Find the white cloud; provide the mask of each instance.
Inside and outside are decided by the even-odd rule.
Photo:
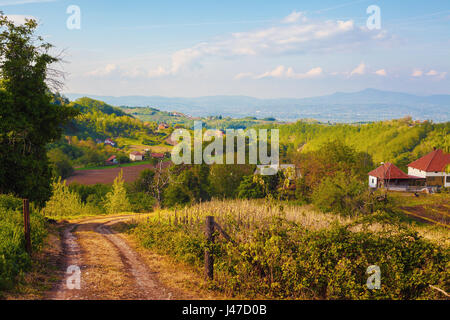
[[[426,73],[426,76],[433,77],[439,80],[441,80],[445,78],[447,74],[447,72],[439,72],[433,69]]]
[[[100,77],[109,75],[118,69],[116,64],[107,64],[105,67],[99,68],[90,72],[89,72],[85,75],[92,76],[98,76]]]
[[[314,68],[305,73],[295,73],[292,68],[289,68],[287,71],[287,76],[290,78],[301,79],[314,78],[319,76],[322,75],[323,71],[323,69],[319,67],[315,67],[317,68]]]
[[[364,75],[366,71],[366,65],[363,63],[362,63],[356,67],[350,74],[350,76],[357,75]]]
[[[279,66],[274,69],[274,70],[266,72],[260,75],[255,77],[255,79],[260,79],[269,77],[280,78],[286,76],[286,68],[282,65]]]
[[[3,6],[10,6],[27,4],[38,3],[55,2],[59,0],[10,0],[8,1],[0,1],[0,5]]]
[[[249,78],[253,76],[253,73],[249,72],[245,72],[241,73],[238,73],[234,78],[235,80],[239,80],[245,78]]]
[[[169,74],[171,73],[164,68],[160,66],[156,69],[152,70],[149,70],[147,73],[147,77],[151,78],[164,76]]]
[[[414,69],[411,75],[413,77],[420,77],[425,76],[430,77],[434,79],[441,80],[445,78],[447,74],[447,72],[440,72],[434,69],[432,69],[427,72],[423,72],[422,70],[418,69]]]
[[[293,23],[297,22],[301,19],[302,22],[305,22],[306,20],[306,18],[302,12],[293,11],[292,13],[285,17],[282,21],[284,23]]]
[[[378,43],[382,41],[386,41],[388,37],[384,36],[377,40],[373,39],[379,33],[387,31],[370,31],[366,28],[357,28],[353,20],[339,20],[313,21],[307,20],[302,13],[294,11],[282,21],[290,22],[262,29],[244,32],[238,32],[210,41],[203,42],[191,47],[176,51],[171,58],[171,66],[164,68],[175,74],[186,68],[201,64],[202,60],[208,57],[220,57],[224,58],[248,56],[279,56],[291,54],[299,54],[340,52],[353,50],[357,47],[366,46],[370,43]]]
[[[387,73],[385,69],[382,69],[378,70],[374,73],[380,76],[387,76]]]
[[[303,79],[314,78],[319,76],[323,74],[323,70],[319,67],[313,68],[307,72],[303,73],[296,73],[292,67],[287,68],[281,65],[270,71],[266,72],[262,74],[254,76],[254,79],[272,78],[276,78],[299,79]]]
[[[6,15],[8,19],[14,22],[14,24],[19,25],[21,25],[25,23],[27,18],[29,20],[31,20],[32,19],[37,21],[38,20],[36,17],[29,15]]]
[[[414,69],[411,75],[413,77],[421,77],[423,75],[423,71],[419,69],[415,69],[415,71]]]
[[[92,77],[102,77],[115,76],[127,78],[153,78],[165,76],[171,74],[171,72],[162,67],[158,67],[155,69],[148,69],[137,67],[131,67],[119,66],[116,64],[112,63],[100,68],[91,71],[84,74]]]

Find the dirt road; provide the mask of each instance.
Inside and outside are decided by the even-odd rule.
[[[126,239],[112,230],[110,226],[116,223],[139,218],[137,215],[94,218],[72,223],[64,227],[62,234],[63,255],[61,260],[60,283],[48,294],[48,299],[63,300],[87,300],[122,299],[157,300],[184,299],[188,298],[181,293],[166,287],[159,281],[157,272],[151,271],[142,258],[129,244]],[[79,278],[79,286],[76,285]]]

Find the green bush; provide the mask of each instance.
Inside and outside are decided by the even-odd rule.
[[[245,176],[239,186],[237,191],[238,195],[238,198],[245,199],[257,199],[264,198],[266,195],[264,188],[264,187],[259,181],[255,179],[255,176],[251,175],[249,176]]]
[[[31,267],[31,259],[25,251],[23,217],[21,209],[21,200],[10,196],[0,195],[0,291],[11,288],[22,274]],[[32,248],[33,252],[40,250],[47,233],[44,218],[37,212],[31,209],[31,234]]]
[[[92,207],[96,207],[103,212],[104,210],[103,205],[104,207],[104,199],[107,193],[111,191],[111,186],[104,184],[88,185],[84,185],[77,183],[73,183],[68,186],[69,191],[77,193],[80,197],[82,202]]]
[[[421,238],[414,232],[392,226],[383,232],[354,231],[351,226],[346,227],[337,225],[317,231],[308,229],[282,218],[274,218],[271,223],[259,223],[256,229],[235,245],[218,237],[212,248],[215,258],[216,286],[231,294],[242,294],[249,298],[300,299],[417,299],[444,298],[428,287],[433,284],[448,292],[450,288],[448,269],[449,265],[449,251]],[[136,226],[134,233],[145,247],[152,248],[195,266],[201,271],[204,257],[205,239],[203,233],[204,225],[200,223],[193,225],[174,225],[167,221],[155,221]],[[368,278],[367,269],[371,264],[381,267],[381,290],[368,290],[366,283]],[[233,230],[229,231],[235,239],[242,236],[242,231],[236,221],[230,221],[226,224]],[[364,226],[356,230],[365,230]]]
[[[112,189],[106,196],[105,203],[105,208],[107,213],[113,214],[130,211],[131,209],[131,205],[128,199],[127,194],[127,190],[126,190],[123,178],[123,171],[121,171],[114,181]]]
[[[0,194],[0,209],[9,210],[15,211],[18,210],[22,207],[22,200],[15,197],[11,195],[8,195]]]
[[[55,217],[68,217],[80,215],[85,215],[91,213],[98,213],[96,208],[87,205],[82,202],[79,194],[74,191],[71,191],[65,182],[61,182],[60,179],[58,181],[54,181],[52,185],[53,193],[50,199],[46,204],[44,210],[46,216]]]
[[[151,196],[144,192],[136,192],[134,193],[128,193],[128,198],[131,206],[131,210],[134,212],[139,213],[145,213],[152,212],[155,201],[154,197]]]

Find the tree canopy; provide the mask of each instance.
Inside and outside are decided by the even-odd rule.
[[[41,203],[48,199],[51,193],[51,170],[45,148],[46,144],[60,138],[62,131],[62,126],[71,118],[77,114],[76,110],[63,104],[53,104],[50,89],[57,89],[61,84],[60,79],[61,73],[50,67],[60,59],[51,54],[52,45],[44,41],[42,37],[34,35],[38,24],[33,20],[28,20],[22,25],[16,25],[0,12],[0,164],[0,193],[11,193]]]

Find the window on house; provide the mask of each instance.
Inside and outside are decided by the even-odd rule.
[[[447,176],[446,179],[446,183],[450,183],[450,176]]]

